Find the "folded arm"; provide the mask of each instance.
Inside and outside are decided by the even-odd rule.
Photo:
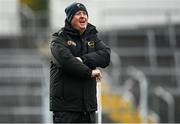
[[[101,41],[97,39],[97,42],[95,46],[95,51],[84,55],[82,56],[81,57],[81,58],[86,65],[91,68],[101,67],[104,68],[109,65],[110,61],[110,48]]]
[[[74,75],[81,77],[91,77],[92,70],[87,66],[74,57],[70,51],[67,47],[66,44],[62,43],[51,43],[51,52],[52,56],[56,62],[53,63],[56,63],[61,69],[62,67],[63,71],[67,72]]]

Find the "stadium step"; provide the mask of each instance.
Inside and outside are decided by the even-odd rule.
[[[0,105],[0,123],[40,123],[45,122],[45,115],[48,111],[44,108],[44,102],[48,102],[49,101],[45,101],[45,97],[48,97],[48,92],[46,88],[47,88],[47,83],[46,78],[45,76],[47,72],[45,72],[43,63],[42,58],[37,52],[38,51],[31,50],[27,50],[23,49],[25,50],[0,50]]]
[[[42,108],[38,107],[34,107],[22,106],[20,107],[17,106],[13,107],[0,107],[0,122],[3,123],[13,123],[11,122],[16,123],[38,123],[42,122],[43,115],[42,112]]]

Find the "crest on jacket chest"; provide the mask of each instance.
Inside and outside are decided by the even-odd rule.
[[[94,48],[95,44],[95,42],[91,40],[92,41],[88,41],[88,46],[92,48]]]

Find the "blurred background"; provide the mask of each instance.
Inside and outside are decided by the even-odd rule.
[[[180,50],[180,0],[92,0],[88,1],[82,0],[0,0],[0,91],[0,123],[39,123],[52,122],[52,116],[49,110],[49,66],[50,58],[49,45],[52,33],[57,31],[64,25],[65,15],[64,9],[71,3],[75,1],[85,3],[89,14],[89,22],[97,26],[99,33],[99,37],[110,46],[112,50],[111,57],[111,65],[103,71],[102,90],[102,122],[111,123],[175,123],[180,123]]]

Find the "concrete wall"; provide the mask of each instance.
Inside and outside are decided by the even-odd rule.
[[[0,36],[6,36],[19,35],[20,33],[20,20],[19,15],[18,0],[0,0]]]

